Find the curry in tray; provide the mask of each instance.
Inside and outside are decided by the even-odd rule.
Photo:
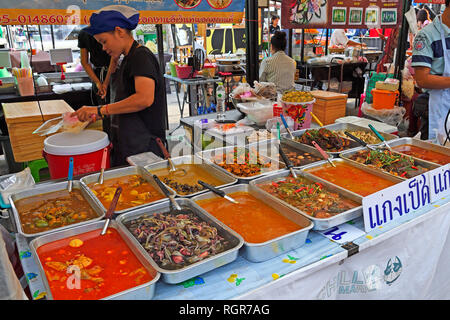
[[[394,151],[404,154],[424,160],[443,165],[450,163],[450,148],[448,155],[430,150],[424,149],[413,145],[403,144],[405,145],[400,145],[392,147]]]
[[[32,234],[39,233],[80,222],[90,220],[98,217],[98,215],[83,196],[80,190],[74,189],[70,193],[65,189],[59,191],[42,194],[17,200],[14,203],[18,211],[22,229],[25,233]]]

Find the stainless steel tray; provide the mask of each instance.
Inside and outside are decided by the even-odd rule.
[[[220,188],[231,185],[237,182],[237,179],[232,177],[220,170],[206,163],[199,157],[195,155],[188,155],[172,158],[171,159],[175,166],[182,164],[195,164],[201,167],[202,169],[223,182],[222,184],[216,187]],[[166,168],[169,166],[168,160],[163,160],[143,167],[152,174],[154,174],[150,171]],[[209,191],[206,189],[201,191],[186,195],[179,194],[172,188],[165,184],[169,190],[170,190],[179,197],[192,197],[197,195]]]
[[[269,260],[284,253],[302,246],[306,241],[309,230],[313,228],[313,223],[302,215],[300,215],[292,208],[267,196],[264,192],[252,185],[253,180],[250,184],[239,184],[221,189],[228,194],[235,192],[247,192],[271,207],[286,218],[303,228],[296,231],[262,243],[251,243],[244,240],[244,245],[242,250],[244,258],[252,262],[260,262]],[[219,197],[211,192],[209,192],[192,198],[193,201],[215,198]],[[207,211],[196,204],[202,211]],[[214,217],[218,222],[220,220]]]
[[[324,126],[324,128],[326,128],[331,131],[339,131],[343,130],[352,131],[362,131],[369,132],[375,135],[370,128],[362,126],[357,125],[352,123],[335,123],[328,125]],[[399,138],[398,137],[398,136],[388,133],[378,131],[383,138],[387,141],[391,141]],[[383,144],[382,140],[377,143],[373,144],[368,144],[375,146],[381,145]],[[344,138],[350,139],[348,137],[344,136]]]
[[[108,228],[112,228],[116,229],[130,249],[153,278],[151,281],[104,298],[100,300],[150,300],[154,295],[155,285],[160,277],[160,275],[151,265],[144,256],[144,252],[142,248],[135,245],[135,244],[129,236],[120,229],[115,221],[111,220]],[[37,249],[41,246],[48,243],[92,231],[98,229],[100,234],[104,224],[104,221],[97,221],[81,226],[77,226],[70,229],[60,231],[39,237],[31,241],[29,245],[33,256],[37,264],[47,293],[46,298],[50,300],[53,300],[49,284],[42,264],[37,253]]]
[[[282,141],[291,145],[301,145],[307,147],[312,151],[313,150],[317,150],[315,147],[305,144],[296,141],[291,139],[288,133],[285,133],[281,135],[281,141]],[[342,138],[345,140],[349,141],[350,145],[349,144],[350,148],[345,149],[345,151],[352,150],[355,148],[359,148],[360,146],[358,143],[352,140],[347,138]],[[293,131],[292,134],[294,137],[298,137],[302,136],[305,132],[313,129],[309,128],[311,129],[304,129],[296,131]],[[324,150],[327,154],[334,157],[338,157],[339,154],[344,151],[334,152]]]
[[[266,144],[258,145],[258,151],[262,154],[266,156],[270,157],[278,161],[283,162],[279,153],[279,148],[280,146],[286,149],[289,149],[298,153],[309,153],[314,156],[319,158],[321,160],[314,161],[310,163],[313,163],[325,160],[318,150],[310,146],[298,143],[292,142],[292,140],[283,140],[281,141],[277,142],[270,145]],[[299,166],[292,166],[295,168],[301,168],[307,164]],[[248,147],[253,146],[252,144]]]
[[[225,154],[231,150],[233,150],[234,146],[230,146],[228,147],[220,148],[202,151],[195,154],[200,157],[207,163],[238,180],[238,183],[244,182],[247,183],[252,180],[264,175],[284,170],[286,170],[285,164],[274,159],[263,155],[259,155],[262,160],[266,161],[271,162],[271,167],[262,169],[260,174],[249,177],[242,177],[234,175],[212,161],[212,157],[219,155]],[[248,151],[251,146],[248,145],[244,148]],[[245,147],[237,147],[239,148],[243,148]]]
[[[139,175],[147,181],[152,186],[162,194],[164,198],[137,206],[117,211],[115,211],[115,214],[121,214],[137,209],[151,205],[157,203],[162,202],[167,199],[162,191],[156,182],[153,177],[144,167],[136,166],[129,166],[127,167],[110,170],[104,172],[104,181],[111,179],[134,174]],[[94,199],[103,211],[105,214],[107,210],[101,202],[95,195],[92,191],[88,186],[88,184],[98,182],[100,173],[96,173],[84,177],[79,180],[84,186],[88,192],[90,196]],[[173,195],[174,191],[169,190]]]
[[[272,181],[278,181],[290,175],[289,171],[274,174],[262,177],[258,179],[251,181],[250,185],[256,188],[267,197],[281,203],[314,222],[314,226],[313,230],[324,230],[349,221],[362,215],[363,210],[362,207],[362,196],[347,190],[317,177],[309,175],[305,172],[300,170],[295,170],[297,175],[304,177],[313,182],[321,182],[325,188],[331,192],[335,192],[343,196],[360,204],[360,205],[330,218],[324,219],[316,218],[309,215],[300,209],[265,191],[257,185]],[[327,162],[325,160],[322,164]]]
[[[432,143],[421,140],[408,137],[403,137],[405,138],[400,138],[394,141],[389,141],[388,144],[389,146],[394,147],[401,145],[410,145],[422,148],[428,150],[432,151],[449,156],[450,158],[450,148]],[[412,157],[414,158],[425,162],[429,162],[434,164],[438,164],[436,163],[428,160],[420,159],[422,158]],[[398,151],[395,152],[401,153],[404,154],[402,152]]]
[[[73,185],[73,190],[80,190],[84,198],[89,204],[93,210],[97,213],[98,217],[96,218],[76,223],[45,231],[31,234],[25,232],[22,228],[19,212],[15,205],[15,201],[25,198],[32,197],[39,197],[39,195],[63,190],[68,188],[68,181],[48,184],[38,185],[31,189],[25,190],[8,196],[18,233],[27,238],[32,238],[59,231],[85,224],[102,219],[105,215],[97,201],[95,201],[83,185],[78,181],[72,181]]]
[[[342,158],[335,158],[330,160],[335,163],[344,162],[354,167],[356,167],[364,171],[393,182],[398,183],[404,181],[404,179],[388,174],[380,170],[375,169],[359,163],[350,161],[346,159]],[[306,170],[325,165],[329,163],[327,161],[323,161],[308,165],[302,168],[303,173],[304,171],[304,176],[310,179],[314,179],[321,182],[328,183],[355,195],[356,196],[362,197],[361,195],[354,192],[324,179],[314,175]]]
[[[358,152],[362,150],[367,150],[367,148],[363,147],[357,149],[349,151],[343,152],[340,155],[340,157],[354,164],[358,164],[369,168],[373,168],[375,170],[383,172],[391,176],[396,177],[397,177],[403,180],[407,180],[408,178],[396,176],[384,170],[372,167],[350,159],[351,156]],[[440,167],[440,165],[430,162],[424,161],[416,158],[410,157],[414,159],[415,163],[416,164],[422,166],[427,169],[430,170]],[[392,152],[392,153],[401,155],[405,156],[406,155],[402,154],[396,152]]]
[[[244,242],[241,236],[225,225],[219,222],[204,211],[200,210],[198,206],[189,199],[183,198],[176,198],[175,201],[182,207],[190,209],[202,220],[217,228],[219,235],[232,242],[232,247],[225,251],[177,270],[170,270],[159,267],[155,261],[150,256],[146,251],[145,256],[155,270],[161,273],[163,281],[170,284],[174,284],[179,283],[234,261],[238,257],[238,253]],[[171,205],[167,199],[165,202],[155,204],[149,207],[138,209],[122,215],[116,219],[119,225],[133,240],[135,244],[140,246],[145,251],[140,243],[128,229],[125,224],[129,221],[137,219],[144,215],[150,215],[154,213],[166,213],[170,211]]]

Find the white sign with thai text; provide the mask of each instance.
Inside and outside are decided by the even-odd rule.
[[[340,244],[344,244],[348,242],[352,241],[366,234],[365,232],[354,226],[348,223],[343,223],[343,224],[336,226],[320,232],[319,233],[331,240]]]

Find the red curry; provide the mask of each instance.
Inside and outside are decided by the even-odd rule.
[[[391,148],[398,152],[421,159],[435,163],[443,165],[450,163],[450,156],[445,154],[425,149],[412,145],[405,144],[397,146]]]

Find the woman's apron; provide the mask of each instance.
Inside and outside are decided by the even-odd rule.
[[[133,155],[145,152],[152,152],[158,156],[163,157],[162,152],[155,140],[157,137],[150,132],[147,124],[145,123],[140,111],[131,113],[115,115],[113,123],[117,124],[117,135],[113,141],[113,147],[112,158],[113,166],[119,166],[128,164],[126,158]],[[123,84],[129,77],[127,74],[127,65],[132,58],[136,48],[139,46],[135,40],[127,56],[125,56],[120,66],[114,75],[113,84],[115,92],[114,102],[120,101],[134,94],[136,92],[127,92],[128,87]],[[165,144],[166,142],[165,137],[159,137]]]
[[[445,120],[445,118],[450,109],[450,87],[445,89],[430,89],[429,108],[429,128],[428,139],[433,140],[437,137],[436,132]],[[450,52],[447,47],[445,39],[445,34],[444,29],[442,26],[442,16],[439,17],[440,23],[440,29],[442,46],[443,50],[444,66],[444,71],[442,76],[446,77],[450,77]]]

